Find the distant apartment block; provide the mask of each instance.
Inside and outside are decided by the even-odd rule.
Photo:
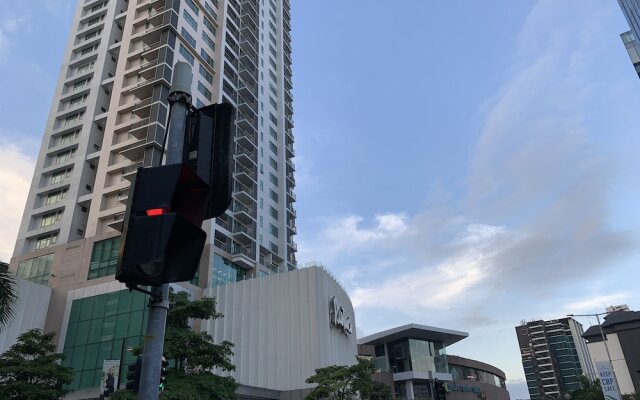
[[[626,48],[632,62],[639,77],[640,77],[640,44],[639,40],[640,36],[640,0],[617,0],[622,10],[629,25],[630,30],[621,34],[621,38]]]
[[[583,330],[582,325],[572,318],[563,318],[549,321],[540,320],[525,322],[515,328],[520,350],[529,393],[532,400],[540,400],[551,397],[556,398],[579,388],[579,376],[585,374],[593,380],[596,376],[585,340],[582,338]]]

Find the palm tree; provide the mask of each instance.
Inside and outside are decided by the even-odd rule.
[[[0,331],[5,328],[12,319],[13,319],[15,311],[15,304],[17,300],[16,285],[14,278],[8,273],[9,264],[0,261]]]

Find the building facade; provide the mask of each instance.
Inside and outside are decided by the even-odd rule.
[[[193,106],[199,107],[218,102],[232,103],[237,109],[234,133],[233,200],[227,213],[202,225],[208,237],[196,280],[180,285],[198,297],[209,287],[296,269],[294,169],[290,14],[289,0],[78,0],[71,30],[10,267],[17,276],[52,288],[44,329],[58,333],[59,351],[64,351],[77,372],[72,387],[80,392],[97,386],[97,371],[104,357],[113,357],[125,339],[133,344],[139,337],[139,331],[122,332],[124,323],[144,329],[144,315],[138,307],[144,296],[122,294],[123,286],[114,279],[128,189],[138,167],[160,165],[168,115],[168,96],[174,64],[181,60],[192,65]],[[77,342],[81,335],[89,335],[94,342]]]
[[[510,397],[505,384],[506,376],[503,371],[491,365],[479,361],[452,355],[447,355],[448,360],[449,370],[452,376],[452,382],[448,382],[446,385],[448,400],[475,400],[479,398],[483,399],[500,400],[509,400]]]
[[[621,38],[630,57],[632,63],[638,76],[640,77],[640,8],[640,0],[617,0],[629,25],[630,30],[621,34]]]
[[[217,310],[224,314],[224,318],[206,321],[201,328],[210,332],[216,342],[227,340],[235,344],[232,362],[237,368],[231,374],[240,384],[281,391],[291,391],[312,388],[305,380],[314,374],[316,369],[334,365],[351,365],[356,363],[357,348],[354,311],[348,295],[338,282],[321,267],[315,266],[258,279],[251,279],[236,283],[211,287],[205,291],[205,295],[217,298]]]
[[[408,400],[433,398],[433,387],[436,380],[448,382],[453,382],[453,377],[450,371],[446,351],[446,347],[468,337],[468,333],[416,324],[408,324],[361,338],[358,343],[365,356],[370,356],[378,372],[374,378],[391,386],[396,399]]]
[[[515,328],[520,349],[525,376],[529,392],[532,400],[542,399],[550,397],[557,398],[580,388],[579,377],[584,374],[592,379],[596,379],[596,375],[586,343],[582,337],[583,331],[582,325],[572,318],[563,318],[549,321],[539,320],[523,323]]]
[[[618,383],[622,394],[640,393],[640,312],[627,310],[614,311],[605,316],[602,324],[593,326],[586,330],[582,336],[586,339],[590,354],[594,363],[598,361],[609,361],[602,337],[602,330],[604,331],[605,337]]]

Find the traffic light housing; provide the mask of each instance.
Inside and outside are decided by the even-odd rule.
[[[234,106],[225,103],[211,105],[197,109],[189,116],[190,126],[189,134],[185,135],[184,158],[187,162],[204,181],[208,183],[211,189],[210,201],[206,211],[205,219],[217,217],[223,214],[230,205],[232,198],[233,137],[234,117]]]
[[[168,372],[167,368],[169,364],[167,360],[163,355],[162,359],[160,375],[160,379],[159,390],[161,392],[163,391],[166,385],[166,376]]]
[[[193,279],[197,270],[207,235],[201,228],[209,202],[209,186],[188,166],[181,164],[173,164],[156,167],[139,168],[130,189],[122,236],[119,260],[115,278],[129,286],[142,285],[160,286],[165,283],[187,281]]]
[[[126,389],[131,390],[136,394],[138,393],[140,384],[141,373],[142,361],[142,357],[137,357],[136,362],[128,365],[127,378]]]
[[[446,400],[447,397],[446,392],[445,382],[444,381],[440,381],[436,379],[434,382],[434,394],[435,400]]]

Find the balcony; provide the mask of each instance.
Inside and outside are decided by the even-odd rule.
[[[249,114],[238,111],[237,116],[236,125],[241,129],[253,132],[257,130],[257,118]]]
[[[234,194],[237,200],[245,204],[255,202],[256,200],[256,191],[255,186],[248,186],[241,183],[242,182],[234,181]]]
[[[295,202],[296,200],[296,196],[293,190],[292,189],[288,189],[287,191],[286,189],[287,197],[288,201],[291,202]]]
[[[231,249],[232,257],[232,261],[243,268],[247,269],[251,269],[255,267],[255,252],[250,247],[246,247],[234,242]]]
[[[113,217],[111,217],[109,222],[106,223],[107,226],[117,231],[123,232],[125,212],[115,214]]]
[[[254,207],[250,207],[241,203],[236,200],[233,204],[233,216],[238,220],[244,224],[247,225],[255,224],[256,212]]]
[[[255,236],[255,229],[252,224],[248,226],[243,224],[238,221],[233,221],[233,228],[232,232],[234,239],[240,243],[245,244],[250,244],[254,240]]]
[[[255,185],[257,182],[256,176],[257,174],[256,167],[248,168],[236,162],[234,170],[234,177],[240,182],[245,185]]]
[[[257,135],[254,133],[240,129],[236,129],[236,140],[238,143],[240,145],[247,148],[254,148],[257,144]]]

